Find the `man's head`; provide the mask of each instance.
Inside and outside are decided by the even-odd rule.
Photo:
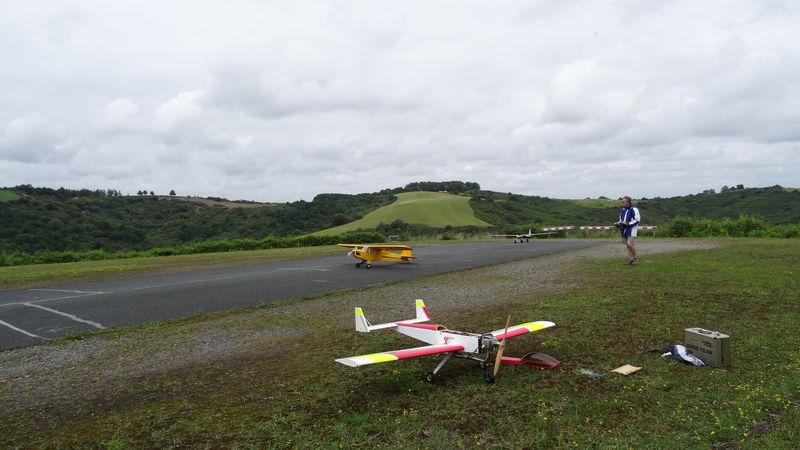
[[[623,207],[627,207],[631,205],[631,199],[629,196],[626,196],[622,197],[622,205]]]

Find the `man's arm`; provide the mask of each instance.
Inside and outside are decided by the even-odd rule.
[[[628,221],[628,226],[631,227],[637,226],[640,222],[640,213],[638,209],[639,208],[633,207],[633,218],[634,219],[629,222]]]

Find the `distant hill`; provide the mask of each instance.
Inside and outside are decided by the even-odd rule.
[[[312,201],[261,204],[213,198],[138,195],[124,196],[113,190],[76,190],[37,188],[27,185],[0,189],[0,253],[104,249],[108,251],[145,250],[157,247],[169,247],[208,240],[299,236],[313,233],[328,234],[361,228],[368,229],[380,226],[383,232],[393,231],[388,225],[398,220],[426,229],[451,227],[475,230],[519,231],[544,225],[589,225],[613,223],[618,218],[619,200],[605,198],[576,200],[557,199],[481,190],[477,183],[451,181],[412,183],[404,187],[363,194],[319,194]],[[643,223],[664,226],[677,216],[710,219],[737,218],[741,215],[755,217],[771,225],[800,224],[800,191],[774,186],[766,188],[745,188],[668,198],[634,199],[642,211]]]
[[[800,192],[796,189],[773,186],[774,187],[757,188],[730,189],[720,193],[698,194],[680,197],[647,199],[638,202],[642,209],[661,223],[667,222],[678,216],[708,219],[738,218],[741,214],[758,218],[771,225],[777,225],[800,224]]]
[[[765,188],[751,188],[731,189],[718,193],[706,193],[669,198],[633,199],[641,211],[644,223],[649,224],[665,225],[677,216],[707,219],[735,219],[743,215],[759,218],[770,225],[800,224],[800,190],[774,186]],[[609,224],[617,220],[620,208],[618,200],[604,199],[569,200],[482,191],[473,196],[471,203],[477,217],[501,227],[532,224],[567,225]]]
[[[340,194],[320,194],[310,202],[303,201],[247,207],[230,207],[229,202],[204,199],[150,196],[122,196],[112,191],[68,190],[20,186],[3,190],[15,194],[17,199],[0,202],[0,253],[103,249],[109,251],[144,250],[160,247],[169,247],[206,240],[297,236],[353,221],[374,210],[396,200],[391,192],[352,195]]]
[[[435,228],[472,226],[479,227],[490,227],[493,225],[477,218],[470,206],[470,197],[445,193],[429,192],[407,192],[396,195],[397,201],[373,211],[356,221],[314,233],[318,235],[333,235],[361,229],[375,229],[381,224],[389,224],[397,220],[401,220],[406,223],[424,225]]]

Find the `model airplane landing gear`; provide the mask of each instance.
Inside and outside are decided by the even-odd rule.
[[[363,264],[363,260],[362,262],[358,262],[355,264],[356,268],[358,268]]]
[[[436,367],[431,371],[426,374],[426,381],[430,383],[434,380],[436,374],[449,360],[452,357],[453,353],[446,353],[442,358]]]
[[[491,368],[487,368],[485,372],[485,378],[484,376],[485,381],[487,384],[491,384],[494,382],[495,378],[493,372],[492,374],[493,370]]]

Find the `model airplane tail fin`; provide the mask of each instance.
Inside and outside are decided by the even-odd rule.
[[[355,307],[355,321],[356,331],[363,332],[368,332],[381,329],[397,327],[398,323],[412,324],[422,322],[429,321],[430,319],[424,303],[421,299],[417,299],[415,304],[416,308],[416,318],[408,320],[371,325],[365,316],[363,310],[359,307]]]
[[[418,298],[416,301],[416,321],[426,321],[431,320],[423,300]]]
[[[370,325],[364,314],[362,309],[359,307],[355,307],[355,323],[356,331],[363,332],[370,332]]]

